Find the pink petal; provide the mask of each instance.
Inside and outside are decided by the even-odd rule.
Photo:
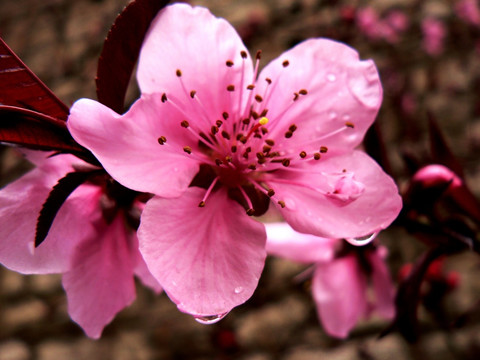
[[[0,262],[9,269],[23,273],[34,274],[63,272],[71,267],[71,259],[73,252],[78,244],[94,230],[90,221],[99,216],[98,205],[100,191],[98,187],[84,185],[75,190],[60,209],[45,240],[39,247],[35,248],[34,243],[36,225],[39,213],[53,186],[69,171],[73,171],[71,164],[72,156],[60,155],[46,160],[42,166],[33,170],[0,191]]]
[[[246,86],[254,82],[252,64],[250,59],[243,60],[239,52],[247,50],[233,27],[225,20],[214,17],[207,9],[199,7],[192,7],[186,4],[174,4],[163,9],[152,23],[149,31],[144,41],[140,55],[137,77],[142,93],[165,93],[178,99],[185,109],[189,108],[185,101],[193,102],[189,95],[190,91],[194,90],[203,105],[206,116],[212,123],[221,117],[223,111],[230,110],[233,114],[237,112],[239,103],[238,97]],[[233,94],[225,90],[229,84],[234,84],[238,87]],[[233,62],[235,66],[229,67],[225,64],[229,60]],[[178,69],[182,72],[181,79],[176,75]],[[202,115],[197,109],[196,118]],[[244,86],[237,86],[243,82]]]
[[[279,209],[286,221],[297,231],[332,238],[352,238],[366,236],[385,228],[396,218],[402,206],[402,202],[395,183],[366,153],[355,151],[350,154],[319,160],[318,166],[308,168],[303,172],[277,172],[277,178],[270,181],[271,185],[275,191],[275,196],[285,202],[287,207]],[[344,193],[336,194],[331,190],[338,190],[338,183],[343,173],[354,173],[353,181],[357,182],[347,185],[343,184],[341,188]],[[359,185],[363,185],[363,191],[360,191]]]
[[[183,146],[197,144],[198,140],[189,139],[185,134],[186,130],[180,126],[181,118],[168,104],[163,104],[159,96],[144,96],[136,102],[126,114],[121,116],[96,101],[86,99],[82,99],[76,102],[71,109],[67,124],[72,135],[78,142],[92,151],[112,177],[125,186],[135,190],[155,193],[159,195],[171,197],[180,195],[190,183],[193,177],[198,170],[198,162],[183,151]],[[162,136],[168,136],[165,145],[160,145],[158,139]]]
[[[318,151],[319,142],[331,150],[327,155],[332,155],[350,150],[360,144],[366,131],[374,120],[382,101],[382,87],[376,67],[372,60],[360,61],[356,51],[341,43],[325,39],[311,39],[301,43],[283,54],[266,66],[259,76],[258,85],[259,93],[267,92],[266,99],[268,111],[270,137],[280,139],[288,146],[295,146],[295,152],[306,151]],[[284,134],[293,123],[298,127],[291,139],[285,139]],[[299,96],[293,103],[294,93],[299,93],[302,89],[307,90],[308,94]],[[272,84],[265,90],[267,84],[264,78],[271,78]],[[346,123],[353,124],[354,128],[346,127]],[[284,61],[288,61],[289,65],[285,67]],[[291,107],[285,112],[287,106]]]
[[[135,297],[135,289],[133,277],[133,265],[129,241],[122,217],[117,217],[112,224],[106,225],[101,219],[97,224],[97,233],[79,246],[74,259],[74,268],[63,275],[63,285],[67,294],[69,313],[72,319],[80,325],[88,336],[95,339],[100,337],[103,329],[115,316],[121,310],[132,303]]]
[[[329,263],[322,263],[317,266],[313,279],[312,288],[313,295],[316,303],[319,318],[326,332],[330,335],[341,338],[346,338],[351,330],[356,324],[361,317],[365,315],[367,310],[366,293],[366,280],[362,273],[355,256],[346,256],[335,260]]]
[[[211,316],[223,314],[247,300],[256,288],[266,258],[264,226],[246,215],[244,210],[239,204],[228,198],[226,192],[220,190],[211,194],[203,208],[197,206],[205,193],[204,189],[191,187],[179,199],[163,199],[156,196],[148,202],[142,215],[140,227],[138,231],[141,252],[151,272],[159,281],[165,291],[181,311],[197,316]]]
[[[376,304],[375,302],[374,308],[378,313],[381,316],[387,319],[393,318],[395,314],[395,308],[394,303],[395,291],[390,274],[390,273],[384,260],[381,256],[380,252],[378,250],[369,254],[369,261],[372,267],[372,274],[371,274],[375,296]]]
[[[299,233],[295,231],[286,223],[266,223],[267,242],[266,249],[269,254],[282,257],[294,261],[308,263],[332,261],[338,240],[323,238],[308,234]]]

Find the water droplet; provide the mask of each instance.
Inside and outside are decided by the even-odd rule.
[[[329,113],[329,116],[330,120],[335,120],[337,117],[338,116],[336,112],[333,111]]]
[[[345,240],[349,242],[351,244],[355,246],[361,246],[365,245],[369,243],[374,239],[375,239],[378,234],[378,232],[375,232],[369,235],[353,238],[346,238]]]
[[[342,119],[345,121],[349,121],[351,118],[351,116],[347,114],[343,115]]]
[[[336,75],[330,73],[330,74],[327,75],[327,77],[328,81],[333,82],[335,82],[337,78]]]
[[[228,313],[227,311],[226,313],[214,315],[196,316],[194,316],[195,320],[200,323],[206,325],[214,324],[218,322],[225,317]]]
[[[243,287],[239,286],[240,287],[236,287],[234,290],[235,294],[239,294],[244,291]]]

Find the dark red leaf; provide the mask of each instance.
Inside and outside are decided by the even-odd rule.
[[[102,170],[93,170],[95,171],[81,172],[80,171],[68,173],[66,176],[59,180],[57,184],[53,187],[40,212],[37,222],[35,238],[35,247],[39,246],[46,238],[56,215],[67,198],[76,188],[87,181],[91,177],[105,172]]]
[[[119,113],[123,113],[125,96],[133,69],[136,63],[144,37],[153,19],[160,10],[168,4],[169,0],[134,0],[119,15],[116,19],[104,43],[98,64],[96,81],[98,101]]]
[[[459,162],[456,158],[448,145],[447,141],[442,132],[433,114],[429,113],[428,116],[429,133],[430,139],[430,145],[432,157],[434,162],[445,166],[449,168],[459,176],[463,178],[464,176],[462,167]]]
[[[57,119],[66,120],[69,113],[68,107],[49,90],[47,86],[27,67],[5,43],[0,37],[0,104],[14,106],[32,110],[38,113],[42,113]]]

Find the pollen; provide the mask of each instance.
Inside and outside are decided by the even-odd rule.
[[[266,125],[269,121],[269,119],[268,118],[264,116],[265,117],[260,118],[259,123],[261,125]]]

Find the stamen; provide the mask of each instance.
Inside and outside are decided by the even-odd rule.
[[[164,104],[167,100],[167,96],[166,93],[163,93],[161,97],[162,104],[163,102]]]
[[[177,77],[181,77],[182,75],[182,73],[180,69],[177,69],[176,71],[176,75]]]
[[[315,154],[314,152],[314,157],[312,157],[316,160],[319,160],[321,158],[321,154],[317,152]]]
[[[227,91],[233,92],[235,90],[235,86],[233,84],[229,84],[231,85],[228,85],[226,89],[227,89]]]
[[[354,128],[356,126],[351,122],[347,122],[346,121],[345,126],[350,128]]]
[[[285,208],[286,205],[284,201],[280,200],[277,202],[282,208]]]
[[[230,136],[228,132],[224,130],[221,132],[222,137],[228,140],[230,139]]]
[[[217,134],[219,130],[217,126],[211,126],[211,132],[214,136],[215,135]]]
[[[256,165],[255,164],[251,164],[247,166],[248,168],[248,169],[252,170],[256,170]]]
[[[306,157],[307,155],[308,154],[304,151],[301,151],[300,154],[300,156],[302,159]]]
[[[223,124],[224,123],[220,120],[218,120],[217,119],[216,124],[219,129]]]
[[[301,89],[300,91],[299,89],[299,94],[302,95],[307,95],[308,93],[309,92],[305,89]]]
[[[238,188],[245,200],[247,204],[248,208],[246,211],[249,216],[253,215],[254,213],[253,205],[250,199],[244,190],[241,186],[238,186]]]
[[[230,60],[227,60],[226,63],[227,68],[228,67],[232,67],[234,64],[234,62]]]
[[[246,59],[248,56],[247,52],[243,50],[240,52],[241,57],[244,59]]]
[[[267,77],[266,79],[265,77],[265,81],[269,84],[267,85],[270,85],[272,84],[272,80],[271,79]]]
[[[290,64],[288,60],[284,60],[282,63],[282,65],[284,68],[288,66],[290,65],[288,64]]]
[[[160,145],[164,145],[167,141],[166,137],[165,136],[161,136],[158,138],[158,142]]]
[[[261,55],[262,51],[260,50],[259,49],[256,53],[256,60],[260,60],[261,59]]]
[[[188,128],[189,126],[189,122],[187,120],[183,120],[181,123],[181,126],[185,128]]]
[[[291,138],[293,134],[294,133],[290,131],[286,131],[288,132],[285,132],[284,136],[286,137],[284,138]]]
[[[290,159],[286,158],[282,160],[282,164],[284,167],[288,167],[290,164]]]
[[[199,204],[199,207],[203,207],[206,205],[206,201],[211,192],[219,179],[218,175],[212,182],[206,192],[203,198]]]
[[[246,87],[248,91],[249,90],[253,90],[255,87],[255,85],[254,84],[251,84]]]
[[[293,100],[294,102],[298,100],[299,96],[299,94],[295,92],[294,95]]]
[[[196,92],[195,90],[191,90],[190,92],[190,96],[192,99],[195,98]]]
[[[256,96],[255,94],[255,100],[259,103],[261,103],[263,100],[262,96],[261,96],[257,94]]]
[[[275,195],[275,191],[274,190],[270,188],[270,189],[267,190],[267,194],[269,197],[273,197]]]
[[[184,146],[183,149],[183,151],[187,153],[187,154],[191,154],[192,152],[192,150],[190,146]]]
[[[320,153],[327,153],[328,149],[326,146],[321,146],[320,149]]]
[[[237,146],[236,145],[232,145],[231,148],[232,153],[236,153],[237,149]]]
[[[266,139],[265,142],[266,144],[270,146],[274,146],[275,143],[274,140],[270,139]]]
[[[223,120],[227,120],[229,118],[229,114],[227,112],[223,112],[222,115],[222,117],[225,119]]]

